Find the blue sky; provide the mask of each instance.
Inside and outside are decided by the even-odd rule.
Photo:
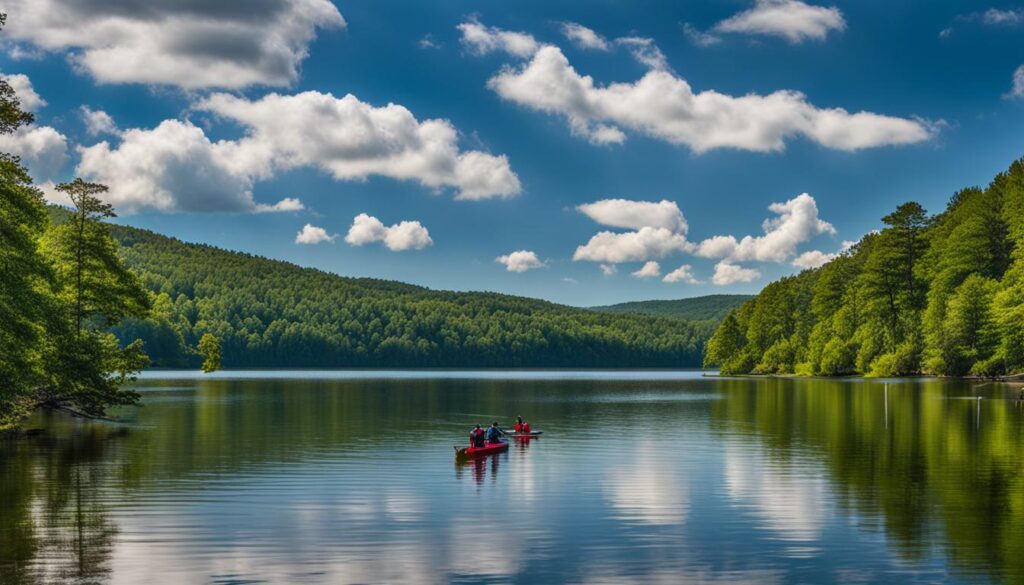
[[[15,0],[11,5],[0,67],[37,115],[37,125],[1,142],[2,149],[20,153],[45,191],[77,175],[109,184],[122,222],[180,237],[350,275],[395,279],[441,289],[501,291],[579,305],[729,292],[755,292],[773,279],[822,262],[880,224],[879,218],[910,198],[937,212],[958,188],[984,184],[1024,152],[1024,5],[1011,2],[803,2],[788,0],[689,2],[588,2],[400,1],[261,0],[216,4],[171,1]]]

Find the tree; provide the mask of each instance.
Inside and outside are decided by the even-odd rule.
[[[31,396],[42,369],[39,347],[45,335],[44,319],[52,304],[50,291],[53,275],[45,258],[39,250],[39,241],[47,227],[48,220],[42,194],[34,187],[26,170],[17,158],[0,152],[0,429],[8,428],[18,421],[32,405]],[[11,86],[0,78],[0,134],[8,134],[33,120],[31,114],[21,110],[19,102]]]
[[[704,367],[719,366],[725,374],[734,357],[741,351],[743,343],[743,336],[741,328],[734,312],[730,312],[725,318],[715,333],[707,342],[704,360]]]
[[[199,353],[203,357],[202,372],[209,373],[219,370],[221,366],[221,347],[220,342],[217,337],[210,333],[205,333],[202,337],[199,343]]]
[[[39,405],[91,416],[103,416],[108,406],[132,404],[138,400],[138,394],[123,385],[149,363],[141,341],[134,341],[122,347],[115,336],[109,332],[109,327],[127,317],[145,318],[152,304],[149,294],[118,257],[116,244],[102,220],[114,216],[111,206],[99,200],[96,195],[106,191],[106,187],[76,179],[70,183],[58,185],[57,189],[67,194],[74,207],[72,220],[50,228],[41,244],[53,263],[59,308],[48,315],[49,342],[44,348],[48,371],[46,380],[39,390]]]

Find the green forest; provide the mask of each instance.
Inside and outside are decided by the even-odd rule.
[[[993,377],[1024,372],[1024,159],[996,177],[987,188],[967,188],[954,195],[943,212],[931,216],[916,202],[905,203],[883,218],[884,229],[864,237],[856,246],[826,265],[771,283],[758,295],[727,316],[708,343],[704,364],[718,366],[723,374],[864,375],[870,376],[923,375]]]
[[[611,305],[591,307],[595,311],[642,314],[654,316],[668,317],[690,321],[712,321],[717,324],[723,320],[725,316],[748,300],[752,299],[754,295],[724,294],[697,297],[672,300],[655,300],[628,302]]]
[[[227,367],[700,367],[704,343],[714,330],[715,322],[694,323],[636,315],[602,313],[537,300],[492,293],[466,293],[437,291],[398,282],[345,277],[266,258],[188,243],[132,227],[110,226],[124,262],[154,295],[150,317],[125,319],[112,329],[124,343],[140,338],[155,367],[198,367],[202,358],[193,351],[205,334],[220,340],[220,361]],[[64,212],[54,208],[55,224],[63,220]]]

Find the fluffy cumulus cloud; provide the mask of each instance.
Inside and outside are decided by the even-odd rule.
[[[689,226],[676,203],[665,200],[655,202],[620,199],[606,199],[578,206],[578,210],[598,223],[613,227],[628,228],[636,231],[620,233],[605,231],[597,233],[585,244],[578,247],[572,259],[613,264],[638,261],[646,261],[667,256],[672,253],[693,251],[694,245],[685,238]]]
[[[118,134],[117,126],[114,120],[107,112],[100,110],[93,110],[87,106],[83,105],[80,109],[81,116],[86,126],[87,133],[92,136],[97,136],[103,134]]]
[[[792,265],[802,269],[811,269],[821,267],[834,259],[839,255],[832,253],[825,253],[819,250],[813,250],[802,253],[793,260]]]
[[[0,135],[0,152],[9,153],[20,157],[23,165],[28,169],[31,176],[38,182],[43,182],[55,177],[68,160],[68,148],[66,136],[49,126],[28,126],[21,128],[12,134]]]
[[[699,284],[700,282],[693,273],[692,265],[685,264],[665,275],[663,281],[667,283],[676,283]]]
[[[459,151],[458,132],[447,120],[434,119],[418,121],[408,109],[395,103],[377,108],[350,95],[338,99],[330,94],[309,91],[295,95],[271,94],[254,101],[228,94],[214,94],[196,104],[195,109],[211,112],[241,124],[246,130],[246,136],[236,142],[222,143],[225,156],[236,170],[254,176],[268,176],[275,171],[307,166],[319,168],[339,180],[362,180],[374,175],[415,181],[434,189],[449,187],[457,189],[457,198],[474,200],[517,195],[520,190],[520,182],[505,156],[496,156],[478,151]]]
[[[499,256],[494,261],[505,266],[508,272],[522,273],[534,269],[546,267],[546,263],[540,260],[534,252],[525,250],[519,250],[506,255]]]
[[[856,241],[842,241],[841,249],[835,253],[825,253],[819,250],[813,250],[802,253],[793,260],[792,265],[802,269],[809,269],[818,268],[833,260],[856,245]]]
[[[753,7],[718,23],[714,28],[714,32],[779,36],[792,43],[799,43],[807,39],[823,40],[830,31],[843,31],[846,27],[846,22],[840,10],[836,7],[826,7],[811,5],[799,0],[757,0]]]
[[[601,271],[604,276],[611,276],[617,273],[617,266],[610,264],[600,264],[599,267]]]
[[[169,85],[190,89],[211,88],[241,88],[253,85],[286,86],[297,80],[299,67],[319,29],[337,29],[345,26],[345,20],[330,0],[244,0],[232,2],[183,2],[179,0],[160,0],[111,2],[100,0],[12,0],[5,8],[11,19],[5,34],[15,42],[24,43],[43,51],[66,53],[75,66],[101,83],[139,83]]]
[[[1016,99],[1024,99],[1024,65],[1022,65],[1016,69],[1013,75],[1011,89],[1007,96]]]
[[[712,281],[715,285],[724,286],[740,283],[748,283],[760,277],[760,272],[753,269],[744,268],[726,261],[722,261],[716,264]]]
[[[519,57],[528,57],[534,54],[541,46],[533,36],[527,33],[507,31],[494,27],[487,27],[475,19],[459,24],[457,28],[461,33],[461,41],[464,47],[473,54],[482,55],[494,52],[504,52]]]
[[[210,112],[243,126],[244,136],[235,140],[210,141],[203,129],[186,121],[166,120],[153,129],[133,129],[118,133],[118,140],[82,148],[78,173],[111,186],[106,198],[121,211],[129,213],[144,208],[170,212],[232,211],[237,212],[294,211],[303,207],[297,199],[285,199],[275,204],[256,204],[251,191],[256,182],[299,167],[319,168],[338,180],[363,180],[373,175],[413,181],[434,189],[455,188],[459,199],[480,199],[511,196],[520,192],[520,183],[505,157],[477,151],[459,151],[457,130],[446,120],[418,121],[407,108],[394,104],[376,108],[350,95],[340,99],[328,94],[309,92],[289,96],[272,94],[255,101],[216,92],[193,105],[194,110]],[[87,123],[104,127],[94,111],[88,110]]]
[[[2,76],[14,91],[22,108],[27,111],[34,112],[48,104],[35,90],[29,77],[23,74],[11,74]]]
[[[598,144],[618,143],[625,140],[624,128],[702,153],[713,149],[726,148],[764,152],[782,151],[790,138],[802,137],[828,148],[849,151],[875,147],[918,143],[930,139],[935,131],[934,125],[923,121],[864,112],[851,113],[841,108],[820,108],[812,104],[799,92],[783,90],[766,95],[750,94],[737,97],[710,90],[695,93],[687,81],[665,70],[653,69],[636,82],[600,86],[589,76],[579,75],[558,47],[542,46],[528,62],[516,67],[506,67],[488,81],[488,87],[505,100],[539,111],[565,117],[573,133]]]
[[[361,246],[372,243],[379,242],[392,251],[420,250],[433,244],[432,240],[427,229],[418,221],[405,221],[386,227],[378,218],[362,213],[355,217],[351,226],[345,238],[346,242],[354,246]]]
[[[251,175],[233,165],[225,154],[226,144],[211,142],[200,128],[188,122],[167,119],[154,129],[133,129],[123,132],[116,148],[106,141],[87,147],[79,147],[81,159],[76,172],[84,178],[108,185],[111,190],[103,197],[120,211],[130,213],[146,208],[167,212],[252,212],[272,210],[272,206],[261,206],[254,201],[252,193],[253,179]]]
[[[306,224],[297,234],[295,240],[296,244],[312,245],[327,242],[333,242],[338,236],[338,234],[329,234],[324,228]]]
[[[764,236],[746,236],[739,240],[732,236],[716,236],[702,241],[697,247],[696,252],[698,256],[736,261],[760,261],[783,262],[794,256],[798,245],[819,234],[835,234],[834,226],[819,218],[819,212],[814,198],[805,193],[785,202],[771,204],[768,209],[777,215],[763,221]]]
[[[594,50],[607,52],[611,50],[611,44],[602,36],[589,28],[574,22],[566,22],[561,24],[561,32],[570,42],[578,48],[586,50]]]
[[[664,200],[657,202],[639,201],[623,199],[605,199],[592,203],[579,205],[576,209],[599,224],[613,227],[639,229],[645,227],[665,228],[673,231],[685,233],[688,227],[684,216],[675,202]]]
[[[693,250],[693,244],[687,241],[686,236],[665,228],[644,227],[636,231],[621,233],[603,231],[596,234],[585,244],[578,247],[573,256],[574,261],[588,261],[608,263],[619,263],[643,261],[653,258],[661,258],[676,252],[687,252]]]
[[[651,278],[656,278],[662,275],[660,265],[657,261],[648,261],[639,269],[631,273],[633,277],[642,279]]]

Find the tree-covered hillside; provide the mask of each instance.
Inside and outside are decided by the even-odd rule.
[[[713,331],[714,325],[643,316],[602,313],[530,299],[491,293],[462,293],[438,291],[396,282],[348,278],[279,261],[184,242],[136,228],[113,226],[113,234],[121,246],[122,259],[156,295],[152,316],[145,320],[125,320],[114,331],[122,340],[142,339],[153,364],[159,367],[198,366],[201,360],[193,351],[206,332],[220,339],[224,367],[699,367],[705,341]]]
[[[607,312],[640,314],[681,319],[689,321],[711,321],[717,324],[728,314],[748,300],[752,299],[754,295],[738,295],[720,294],[674,300],[656,300],[629,302],[612,305],[591,307],[592,310]]]
[[[807,375],[866,374],[876,376],[918,374],[991,376],[1024,372],[1024,158],[996,177],[986,189],[968,188],[954,195],[943,212],[930,217],[918,203],[906,203],[884,218],[885,230],[865,236],[855,247],[823,267],[771,283],[758,296],[727,317],[707,345],[706,364],[720,365],[723,373],[793,373]]]

